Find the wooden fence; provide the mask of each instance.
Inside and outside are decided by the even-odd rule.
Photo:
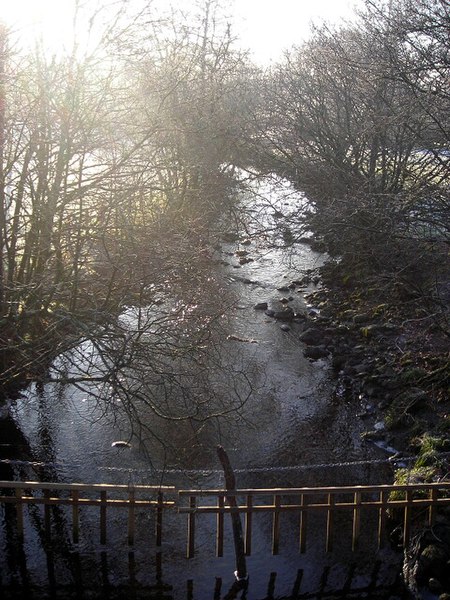
[[[377,520],[376,542],[381,549],[385,540],[387,519],[391,513],[401,517],[403,542],[409,541],[412,525],[416,518],[431,526],[434,522],[438,508],[450,505],[450,482],[416,484],[343,487],[216,490],[180,490],[177,497],[173,486],[44,483],[0,481],[0,504],[14,505],[18,538],[24,538],[24,505],[44,505],[43,528],[49,537],[51,532],[51,506],[71,506],[72,541],[78,544],[80,533],[80,509],[86,506],[98,507],[99,540],[102,545],[107,543],[108,516],[111,510],[121,508],[127,511],[127,541],[130,546],[135,545],[136,510],[153,511],[155,518],[155,545],[160,548],[163,538],[163,517],[165,510],[187,515],[187,558],[194,557],[196,540],[196,523],[204,514],[215,515],[216,556],[223,556],[225,535],[225,516],[233,512],[244,516],[244,548],[247,555],[251,554],[255,515],[262,513],[270,513],[272,521],[271,552],[278,555],[281,539],[281,521],[288,512],[297,519],[299,552],[305,553],[307,544],[308,518],[313,513],[321,512],[325,514],[324,540],[327,553],[332,550],[337,515],[347,512],[351,521],[351,550],[357,550],[359,539],[367,534],[361,528],[369,514]],[[311,528],[310,536],[317,539],[317,530]]]
[[[32,482],[22,482],[0,481],[0,504],[13,504],[15,508],[18,535],[21,540],[24,536],[24,505],[44,505],[44,524],[45,534],[50,538],[51,526],[51,506],[72,506],[72,541],[78,544],[80,531],[80,508],[87,506],[97,507],[99,511],[99,540],[102,545],[107,544],[107,533],[108,509],[124,508],[128,511],[127,528],[127,537],[128,545],[132,546],[135,542],[135,513],[137,509],[146,509],[156,512],[155,540],[156,546],[161,546],[162,540],[163,512],[167,509],[173,509],[175,501],[166,499],[167,493],[174,493],[174,488],[170,486],[165,486],[90,484],[75,484]]]
[[[254,515],[263,512],[272,514],[272,525],[271,548],[273,554],[278,554],[280,545],[280,526],[283,513],[298,514],[298,543],[300,553],[306,552],[308,514],[319,511],[326,513],[325,540],[325,550],[330,553],[333,546],[334,522],[337,514],[344,511],[350,514],[352,524],[351,531],[351,549],[356,551],[361,535],[361,522],[370,514],[375,514],[377,521],[377,544],[379,549],[384,545],[386,534],[386,525],[389,515],[401,516],[403,544],[410,540],[412,520],[418,517],[422,524],[433,525],[438,507],[450,506],[450,482],[403,485],[392,485],[341,487],[258,489],[241,489],[233,491],[217,490],[183,490],[179,492],[179,503],[178,512],[188,514],[187,543],[187,558],[193,557],[195,552],[195,539],[196,521],[202,514],[216,514],[216,556],[222,556],[224,545],[224,516],[237,510],[244,516],[244,545],[246,556],[251,554]],[[235,498],[237,507],[231,506],[226,502],[230,497]],[[314,530],[311,534],[316,538],[318,531]]]

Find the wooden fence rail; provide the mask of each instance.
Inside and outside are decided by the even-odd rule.
[[[127,537],[128,545],[132,546],[135,542],[135,515],[136,509],[149,509],[155,512],[155,538],[156,546],[161,546],[162,538],[163,513],[165,509],[173,509],[175,502],[164,498],[169,493],[174,492],[174,486],[122,485],[98,484],[76,484],[33,482],[28,481],[22,482],[0,481],[0,504],[14,504],[19,540],[24,538],[24,505],[44,505],[44,524],[46,536],[50,537],[51,523],[50,506],[72,506],[72,539],[74,543],[79,543],[80,527],[80,508],[87,506],[99,507],[99,538],[102,545],[107,544],[107,514],[109,509],[124,508],[128,509],[127,530]]]
[[[395,514],[402,522],[403,541],[408,543],[413,522],[418,518],[427,525],[433,525],[438,508],[450,505],[450,482],[401,485],[305,488],[185,490],[178,491],[178,502],[174,486],[45,483],[0,481],[0,504],[13,505],[18,537],[23,540],[25,531],[24,506],[44,505],[43,525],[46,535],[51,536],[51,506],[70,506],[72,541],[78,543],[80,536],[80,511],[87,507],[98,507],[99,539],[102,545],[107,544],[107,528],[110,512],[118,508],[127,509],[127,543],[131,546],[135,545],[136,523],[136,510],[153,512],[155,520],[155,541],[157,548],[162,545],[163,514],[168,510],[187,515],[188,524],[187,541],[187,558],[194,557],[195,551],[197,521],[204,515],[215,515],[216,556],[223,556],[226,533],[225,516],[235,510],[244,517],[244,548],[247,555],[251,555],[256,516],[262,513],[269,513],[272,519],[271,550],[273,554],[279,554],[284,516],[289,513],[295,516],[298,529],[298,546],[301,553],[306,551],[307,536],[317,538],[318,530],[307,524],[313,513],[325,513],[324,534],[326,552],[332,551],[339,515],[347,513],[350,524],[351,549],[356,551],[360,537],[368,535],[365,527],[368,514],[376,521],[376,541],[379,549],[384,545],[388,516]],[[236,498],[236,506],[230,506],[230,498]]]
[[[253,515],[263,512],[272,514],[272,528],[271,545],[273,554],[278,554],[280,543],[280,528],[282,513],[294,513],[298,514],[299,546],[300,553],[306,550],[308,514],[319,511],[326,513],[325,548],[329,553],[333,546],[334,522],[337,514],[345,511],[351,515],[351,548],[356,551],[361,534],[361,522],[370,512],[377,517],[377,543],[379,550],[385,541],[387,519],[389,514],[402,515],[403,543],[409,542],[413,518],[420,516],[430,527],[434,522],[437,508],[450,505],[450,482],[403,485],[392,485],[341,487],[258,489],[218,490],[179,490],[179,503],[178,512],[188,514],[187,557],[192,558],[195,552],[195,537],[196,519],[203,514],[215,514],[217,523],[216,528],[216,555],[222,557],[224,544],[224,515],[235,509],[226,504],[226,497],[236,497],[239,512],[244,516],[244,545],[246,554],[251,555],[253,524]]]

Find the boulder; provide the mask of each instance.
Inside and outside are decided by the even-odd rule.
[[[313,328],[309,328],[301,334],[299,338],[304,344],[316,346],[322,344],[324,341],[324,333],[321,329]]]
[[[436,594],[450,592],[449,562],[450,557],[450,527],[446,524],[436,524],[432,527],[426,528],[416,534],[405,549],[405,553],[403,569],[404,580],[408,590],[414,598],[423,598],[418,587],[426,585]]]
[[[283,310],[279,311],[275,311],[273,315],[272,315],[275,319],[280,320],[289,321],[293,319],[294,317],[294,311],[289,307],[288,307]]]
[[[332,366],[334,370],[339,371],[344,367],[347,361],[347,354],[343,353],[334,353],[333,355],[332,362]]]
[[[327,357],[329,354],[328,350],[325,347],[321,346],[310,346],[306,348],[305,348],[303,353],[306,358],[309,358],[313,360],[318,360],[318,359]]]

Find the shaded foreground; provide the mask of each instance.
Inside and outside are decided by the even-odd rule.
[[[85,583],[80,570],[79,577],[72,585],[57,585],[55,581],[49,582],[48,586],[41,587],[30,585],[1,587],[2,597],[8,600],[23,598],[104,598],[119,599],[125,596],[138,599],[143,598],[158,600],[169,600],[175,598],[191,600],[205,597],[197,594],[197,584],[189,578],[184,584],[184,592],[174,597],[174,586],[170,585],[159,570],[155,574],[153,585],[143,586],[136,582],[134,556],[132,552],[128,556],[130,575],[130,584],[114,586],[110,583],[108,568],[108,557],[105,552],[98,559],[98,583]],[[350,565],[339,589],[329,585],[329,580],[332,575],[332,566],[325,567],[318,582],[311,588],[311,582],[305,582],[303,569],[298,570],[292,585],[292,592],[283,598],[299,599],[344,598],[352,599],[363,598],[395,599],[406,598],[400,581],[392,577],[385,579],[387,574],[381,571],[381,562],[375,562],[371,574],[362,582],[355,564]],[[253,580],[249,582],[248,590],[244,590],[229,576],[225,578],[219,577],[208,577],[209,593],[215,600],[221,598],[227,599],[252,597]],[[266,588],[265,599],[280,598],[277,594],[278,572],[272,572],[257,583]]]
[[[185,490],[179,493],[177,511],[173,488],[158,489],[154,486],[59,484],[3,481],[0,541],[2,547],[0,589],[4,598],[116,598],[125,592],[133,597],[205,599],[214,590],[214,598],[246,597],[247,591],[255,598],[403,598],[399,577],[402,555],[399,550],[426,521],[430,525],[438,520],[440,509],[449,504],[448,484],[417,486],[380,486],[349,488],[230,490]],[[244,520],[244,544],[250,581],[233,581],[234,564],[239,565],[238,557],[234,555],[232,540],[235,536],[229,517],[235,509]],[[388,535],[396,523],[397,536]],[[391,546],[396,538],[397,550]]]

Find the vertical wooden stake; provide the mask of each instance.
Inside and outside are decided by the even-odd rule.
[[[24,535],[24,521],[23,512],[22,493],[22,489],[17,487],[15,491],[16,499],[16,515],[17,523],[18,537],[20,541],[23,541]]]
[[[410,523],[412,508],[412,503],[413,499],[411,490],[406,490],[406,504],[404,508],[404,514],[403,537],[403,542],[405,549],[410,541]]]
[[[129,499],[128,518],[128,545],[133,547],[135,540],[135,493],[134,489],[130,486],[129,492],[129,496],[128,501]]]
[[[43,494],[45,499],[44,506],[44,518],[45,536],[48,542],[50,541],[51,537],[51,516],[49,498],[50,500],[50,490],[45,489]]]
[[[379,551],[384,545],[386,528],[387,507],[388,493],[385,491],[381,491],[379,499],[380,503],[379,513],[378,536],[378,547]]]
[[[156,520],[156,546],[161,548],[162,542],[162,531],[163,509],[163,494],[160,490],[158,493],[158,500]]]
[[[247,582],[248,578],[246,563],[242,523],[240,517],[238,504],[235,495],[226,495],[227,501],[230,507],[230,512],[232,524],[236,563],[236,570],[235,575],[238,582]],[[225,478],[225,486],[227,491],[236,492],[236,479],[227,454],[222,446],[217,446],[217,453],[223,469]]]
[[[306,549],[306,534],[307,514],[307,510],[300,510],[300,526],[299,545],[300,553],[305,553]],[[308,497],[301,493],[300,505],[302,507],[306,506],[306,498]]]
[[[106,526],[107,522],[106,518],[107,502],[107,495],[106,491],[100,491],[100,503],[101,501],[100,508],[100,544],[105,545],[106,543]]]
[[[223,557],[224,533],[224,511],[223,513],[224,506],[224,496],[219,496],[218,499],[217,527],[216,548],[216,557]]]
[[[196,496],[190,496],[189,503],[190,511],[188,515],[188,537],[187,554],[187,558],[193,558],[195,550],[195,518],[196,500]]]
[[[72,525],[73,543],[76,544],[79,542],[79,506],[78,502],[79,498],[79,490],[72,490]]]
[[[247,499],[247,511],[245,515],[245,552],[246,556],[251,556],[252,532],[252,514],[253,498],[252,494],[248,494]]]
[[[428,523],[429,527],[433,526],[435,522],[435,510],[437,498],[437,494],[438,490],[436,488],[432,488],[430,495],[431,503],[429,507],[428,516]]]
[[[279,552],[279,546],[280,524],[280,514],[279,509],[281,502],[281,497],[278,495],[274,495],[274,508],[272,528],[272,554],[276,556]]]
[[[357,548],[359,540],[360,532],[360,520],[361,492],[354,492],[354,501],[353,520],[352,543],[352,551],[355,552]]]
[[[335,502],[335,498],[334,494],[329,493],[328,496],[327,522],[326,543],[326,552],[328,553],[332,551],[333,541],[333,519],[334,515],[333,513],[333,509]]]

